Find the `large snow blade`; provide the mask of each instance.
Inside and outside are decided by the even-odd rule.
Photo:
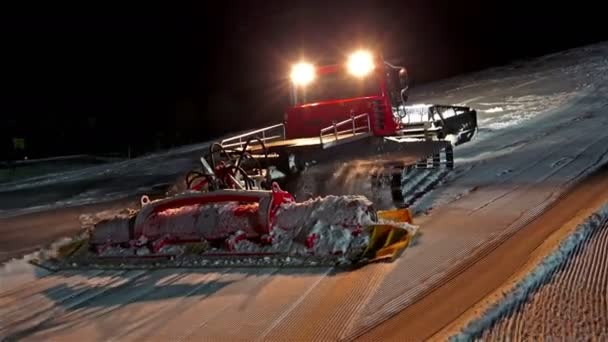
[[[53,258],[38,262],[52,268],[97,267],[105,268],[174,267],[201,267],[235,265],[246,266],[269,266],[354,265],[383,260],[393,260],[406,246],[418,227],[411,225],[411,217],[408,210],[376,211],[370,201],[362,196],[327,196],[296,203],[289,193],[282,191],[275,182],[271,191],[233,190],[221,190],[208,193],[189,192],[170,198],[154,201],[143,198],[141,209],[107,216],[94,223],[83,236],[61,247]]]

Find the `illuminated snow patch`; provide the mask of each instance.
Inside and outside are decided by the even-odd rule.
[[[495,107],[485,110],[483,110],[484,112],[489,113],[493,113],[502,112],[505,110],[501,107]]]

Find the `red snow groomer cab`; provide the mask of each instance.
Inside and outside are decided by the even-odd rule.
[[[254,169],[271,169],[262,178],[257,170],[252,172],[259,177],[250,177],[249,183],[254,183],[251,179],[266,179],[260,187],[267,188],[270,182],[282,178],[292,179],[312,165],[322,164],[327,161],[334,163],[343,161],[364,160],[391,170],[394,184],[401,184],[402,172],[396,172],[412,166],[438,169],[441,164],[450,170],[453,166],[453,146],[471,140],[477,129],[476,111],[467,107],[447,105],[406,104],[409,88],[406,68],[393,65],[379,56],[367,51],[356,51],[345,60],[335,65],[317,66],[302,61],[294,65],[291,72],[290,106],[285,110],[283,123],[259,129],[225,139],[213,145],[205,161],[211,164],[205,167],[214,169],[220,156],[236,156],[228,164],[242,176]],[[287,189],[297,194],[298,189],[285,185]]]
[[[360,116],[355,122],[369,122],[368,132],[376,136],[403,136],[429,138],[429,134],[441,139],[454,134],[457,144],[470,140],[476,128],[476,112],[466,107],[446,106],[436,105],[432,106],[422,105],[406,106],[409,87],[407,70],[403,67],[395,66],[366,51],[357,51],[351,55],[346,63],[316,67],[305,62],[294,65],[291,75],[292,84],[291,99],[292,107],[287,109],[284,120],[287,139],[301,138],[322,136],[327,133],[338,123]],[[337,133],[348,133],[343,131],[348,126],[344,123]]]
[[[389,66],[375,67],[384,64],[375,59],[368,53],[362,51],[354,54],[347,63],[316,67],[304,62],[294,65],[291,75],[291,106],[286,110],[284,122],[288,139],[319,136],[322,129],[359,115],[363,115],[363,120],[356,120],[357,124],[370,118],[368,130],[378,136],[394,135],[399,127],[398,116],[393,114],[393,107],[397,108],[405,103],[408,86],[407,74],[405,68],[398,68]]]

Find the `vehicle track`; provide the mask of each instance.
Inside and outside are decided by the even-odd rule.
[[[430,326],[418,325],[426,321],[421,316],[421,310],[429,311],[427,301],[432,302],[434,297],[455,283],[462,282],[466,274],[470,274],[480,264],[484,264],[500,248],[515,235],[520,236],[521,229],[538,220],[543,221],[546,213],[551,217],[551,213],[564,205],[560,202],[566,197],[571,204],[573,200],[571,192],[563,191],[553,201],[546,201],[528,211],[505,230],[476,249],[472,244],[474,240],[469,242],[467,250],[476,250],[472,254],[464,256],[461,261],[448,268],[446,272],[436,277],[432,276],[434,267],[430,270],[428,279],[424,280],[428,285],[427,287],[417,287],[415,291],[404,291],[399,296],[391,298],[391,293],[387,292],[376,298],[368,311],[369,315],[358,328],[353,330],[351,338],[358,337],[362,340],[391,339],[404,338],[427,338],[437,331],[425,331]],[[584,180],[579,178],[568,183],[575,192],[579,185],[584,183],[588,193],[590,185]],[[398,276],[387,280],[391,283],[382,284],[384,289],[399,286]],[[448,316],[437,307],[430,311],[439,317],[444,317]],[[484,290],[476,290],[472,296],[484,297]],[[400,313],[398,309],[404,307],[408,303],[415,303]],[[430,265],[434,264],[435,260],[425,260],[423,264]],[[392,312],[397,314],[387,320],[386,314]],[[444,306],[444,311],[451,311],[456,309]],[[410,333],[399,333],[400,329],[410,330]],[[433,323],[436,327],[442,325],[434,319]],[[384,317],[373,313],[377,311],[384,313]],[[454,311],[454,320],[459,313]],[[410,329],[419,329],[415,334]],[[587,172],[593,169],[586,168]],[[578,190],[578,195],[583,190]],[[564,212],[563,208],[558,210]],[[450,322],[446,320],[445,325]],[[597,162],[592,164],[597,166]]]
[[[606,289],[608,288],[608,266],[606,262],[608,255],[608,222],[604,221],[602,225],[595,227],[592,232],[568,257],[555,272],[548,274],[539,287],[532,290],[526,302],[513,307],[507,315],[494,324],[482,334],[481,339],[485,341],[502,340],[507,336],[515,340],[536,339],[548,338],[562,340],[573,340],[584,336],[595,339],[604,340],[608,339],[608,310]]]
[[[6,336],[7,339],[20,339],[33,331],[44,327],[48,327],[49,323],[59,315],[67,311],[80,307],[82,304],[104,295],[107,292],[133,282],[143,276],[145,272],[141,271],[124,272],[116,273],[103,277],[87,278],[85,282],[72,287],[62,286],[45,290],[43,293],[39,293],[29,299],[27,303],[20,304],[18,310],[12,310],[3,315],[2,325],[0,329],[0,336]],[[45,300],[45,297],[53,298],[52,301]]]

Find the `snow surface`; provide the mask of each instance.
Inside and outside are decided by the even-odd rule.
[[[502,112],[505,110],[501,107],[495,107],[485,110],[484,111],[484,112],[489,113],[495,113]]]
[[[7,262],[0,266],[0,293],[1,293],[18,288],[24,284],[41,278],[50,274],[51,272],[45,269],[33,265],[30,261],[38,258],[39,254],[40,253],[37,252],[29,254],[19,259],[14,259]]]
[[[15,289],[14,300],[5,306],[0,336],[28,336],[33,339],[67,339],[86,336],[92,340],[127,339],[145,339],[152,330],[156,338],[223,339],[253,340],[262,334],[269,340],[282,340],[286,335],[295,340],[350,340],[404,309],[432,287],[442,283],[446,275],[464,263],[474,252],[492,245],[525,225],[554,201],[572,184],[606,161],[608,150],[607,126],[608,62],[608,44],[598,44],[549,56],[459,77],[413,89],[410,99],[415,103],[465,104],[479,110],[480,131],[475,140],[455,148],[456,168],[441,187],[425,195],[417,205],[421,212],[432,209],[421,225],[421,234],[416,243],[393,263],[372,265],[348,274],[331,272],[331,268],[318,271],[295,269],[238,270],[233,267],[197,272],[181,270],[115,271],[96,275],[89,272],[74,281],[64,272],[46,277],[38,290]],[[103,189],[126,190],[125,183],[144,188],[166,180],[164,167],[176,165],[176,170],[190,163],[188,153],[173,152],[118,164],[105,175],[101,168],[86,174],[71,173],[65,178],[90,181]],[[0,187],[0,195],[17,195],[29,188],[41,192],[40,185],[22,183]],[[63,190],[70,182],[40,179]],[[25,310],[37,318],[24,321]],[[5,212],[24,206],[14,206],[2,207]],[[167,279],[164,288],[155,284],[161,279]],[[301,317],[307,317],[306,325],[299,324]],[[503,111],[484,111],[501,106]],[[201,149],[190,154],[196,159]]]
[[[153,154],[138,158],[88,167],[66,172],[53,173],[18,181],[0,184],[0,218],[9,217],[52,209],[87,204],[103,202],[157,192],[159,188],[163,188],[174,183],[189,170],[197,166],[197,162],[201,155],[205,153],[210,143],[202,143]]]
[[[608,307],[603,299],[608,287],[608,266],[606,262],[608,251],[608,221],[604,221],[602,225],[598,226],[590,235],[573,250],[567,261],[544,279],[539,286],[531,291],[528,299],[517,306],[497,321],[488,329],[484,330],[479,340],[485,341],[504,340],[504,336],[509,336],[514,340],[537,340],[550,338],[554,340],[575,340],[580,336],[588,337],[593,340],[604,341],[608,340]]]
[[[516,307],[528,299],[531,293],[543,282],[569,259],[574,251],[599,227],[608,219],[608,205],[606,205],[580,225],[575,231],[563,240],[555,250],[547,256],[526,276],[509,292],[498,302],[494,304],[482,315],[479,318],[472,321],[459,333],[450,338],[451,341],[470,341],[480,336],[483,331],[489,328],[499,319]]]
[[[488,129],[480,124],[479,132],[472,142],[455,147],[455,170],[433,191],[425,194],[413,207],[415,212],[428,213],[427,217],[420,217],[417,222],[421,227],[417,242],[396,262],[387,266],[380,287],[369,300],[348,336],[354,337],[404,309],[417,300],[422,294],[445,281],[445,277],[481,250],[490,248],[523,227],[542,212],[579,180],[594,171],[608,160],[608,138],[605,133],[608,123],[606,94],[608,90],[608,44],[600,44],[565,52],[549,62],[543,59],[532,60],[518,68],[509,66],[449,80],[417,89],[418,93],[411,95],[412,101],[428,103],[462,103],[478,109],[504,107],[505,111],[493,113],[478,112],[479,122],[496,123],[497,129]],[[519,102],[523,108],[530,108],[531,117],[514,121],[518,114],[512,106],[507,110],[507,103]],[[512,126],[497,123],[514,122]],[[543,97],[552,101],[542,101]]]

